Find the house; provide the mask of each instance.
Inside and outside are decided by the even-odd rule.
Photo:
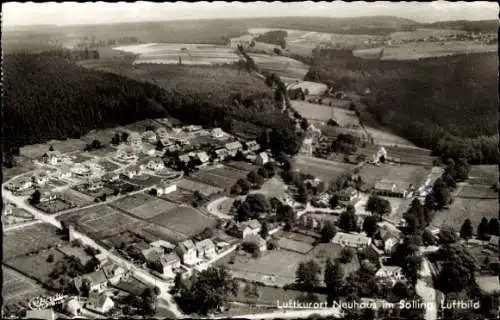
[[[348,246],[356,249],[360,249],[370,245],[372,241],[372,239],[368,237],[364,236],[360,234],[348,233],[338,232],[334,237],[331,242],[338,245],[344,246]]]
[[[45,164],[55,165],[62,161],[62,159],[61,155],[59,151],[49,151],[42,156],[42,162],[47,163]]]
[[[77,176],[82,178],[89,177],[92,175],[92,172],[88,166],[82,165],[78,165],[72,168],[72,172]]]
[[[146,166],[147,169],[155,171],[161,170],[165,168],[165,166],[163,160],[160,158],[156,158],[149,160]]]
[[[66,301],[63,306],[64,311],[68,314],[73,317],[78,317],[81,313],[82,306],[79,300],[79,297],[73,297]]]
[[[159,196],[168,194],[176,191],[177,190],[177,186],[178,185],[165,182],[161,182],[157,187],[156,189],[157,191],[157,195]]]
[[[348,188],[343,189],[338,192],[337,195],[339,199],[339,201],[347,203],[349,202],[349,203],[353,201],[358,198],[359,194],[357,190],[356,189],[352,187],[348,187]]]
[[[255,152],[259,150],[260,149],[260,145],[254,140],[250,140],[252,141],[248,141],[245,143],[247,151]]]
[[[208,154],[204,151],[197,153],[197,157],[202,164],[205,164],[210,161],[210,156],[209,158]]]
[[[255,164],[258,165],[263,165],[269,162],[269,157],[267,153],[265,152],[260,152],[255,160]]]
[[[49,179],[47,175],[43,173],[38,173],[34,175],[33,174],[32,179],[33,183],[39,186],[41,186],[45,185],[48,181]]]
[[[138,158],[133,149],[129,148],[124,148],[126,149],[121,149],[116,152],[115,158],[125,161],[134,161]]]
[[[134,178],[135,176],[140,175],[142,174],[142,170],[139,166],[135,166],[135,165],[126,169],[126,170],[124,173],[124,175],[128,177],[130,179]]]
[[[90,310],[101,314],[105,314],[114,308],[115,305],[113,301],[108,295],[99,293],[100,292],[90,292],[89,297],[85,307]]]
[[[260,235],[252,235],[254,234],[247,236],[244,240],[244,242],[245,244],[254,243],[256,244],[256,247],[259,252],[263,252],[267,250],[267,241],[263,239]]]
[[[81,276],[74,279],[75,286],[80,292],[82,289],[85,281],[88,281],[89,287],[89,291],[93,291],[102,292],[107,286],[108,281],[105,274],[103,270],[98,270]]]
[[[28,190],[32,188],[33,187],[33,183],[32,180],[29,180],[25,179],[27,180],[22,180],[12,184],[9,188],[14,191],[19,191],[17,192]]]
[[[386,239],[385,239],[383,243],[384,252],[389,255],[393,253],[396,247],[399,243],[401,241],[397,238],[395,237],[391,237]]]
[[[179,157],[178,158],[181,163],[185,163],[186,164],[190,162],[191,160],[191,158],[189,154],[182,154],[184,155],[179,155]]]
[[[401,281],[403,281],[406,279],[402,271],[402,268],[398,266],[382,266],[375,274],[376,278],[393,281],[393,283]]]
[[[151,242],[150,245],[154,247],[160,247],[164,249],[162,250],[169,252],[175,249],[176,246],[173,244],[169,242],[162,240],[156,240],[158,241]]]
[[[215,155],[216,158],[220,161],[224,161],[229,155],[229,154],[228,150],[224,148],[221,148],[214,151]]]
[[[95,179],[91,179],[87,181],[86,186],[87,190],[94,192],[95,191],[99,190],[103,188],[103,184],[101,180]]]
[[[254,220],[247,221],[239,224],[235,224],[230,227],[228,231],[228,233],[236,237],[243,239],[250,235],[256,235],[260,232],[261,228],[261,224],[258,220],[252,219]]]
[[[142,138],[140,134],[136,132],[134,132],[130,134],[127,139],[127,144],[133,147],[138,147],[142,145]]]
[[[102,265],[101,270],[104,271],[105,275],[107,279],[111,284],[115,285],[125,276],[126,272],[126,271],[123,267],[119,266],[112,262],[108,261]]]
[[[53,200],[57,199],[57,195],[53,193],[49,192],[43,192],[40,197],[40,203],[48,202]]]
[[[160,140],[166,139],[170,137],[168,132],[166,128],[162,127],[161,127],[157,129],[155,133],[156,133],[157,139]]]
[[[228,152],[231,156],[235,156],[237,152],[242,150],[243,148],[242,144],[238,141],[234,141],[234,142],[227,143],[226,142],[225,147],[228,151]]]
[[[7,204],[4,203],[4,211],[3,215],[7,216],[12,214],[13,212],[14,205],[9,203]]]
[[[375,184],[374,190],[376,194],[391,197],[406,198],[412,185],[404,182],[381,180]]]
[[[166,255],[165,255],[161,261],[161,262],[163,269],[163,274],[165,275],[169,275],[173,274],[175,270],[179,269],[181,266],[181,261],[179,257],[175,253],[171,253]]]
[[[102,181],[106,183],[111,183],[117,181],[119,178],[119,174],[111,172],[104,174],[101,178]]]
[[[211,239],[206,239],[201,241],[200,241],[195,244],[198,253],[198,257],[201,259],[209,259],[213,258],[216,254],[215,246]]]
[[[53,309],[44,309],[42,310],[27,310],[26,313],[25,319],[38,319],[51,320],[55,320],[56,318]]]
[[[220,139],[224,138],[226,135],[226,133],[220,128],[214,128],[213,130],[212,128],[211,134],[213,138]]]
[[[187,240],[178,244],[178,245],[175,251],[179,256],[181,259],[182,263],[188,265],[192,265],[196,263],[198,261],[197,256],[197,251],[195,246],[192,240]]]
[[[142,134],[142,141],[152,143],[156,143],[157,139],[157,136],[155,132],[150,130],[146,131]]]

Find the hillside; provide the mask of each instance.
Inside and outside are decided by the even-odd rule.
[[[418,27],[432,28],[449,29],[455,29],[473,32],[497,33],[499,25],[498,20],[481,20],[477,21],[459,20],[453,20],[451,21],[443,21],[431,23],[423,24],[419,24]]]
[[[497,80],[498,58],[497,53],[461,55],[406,61],[389,61],[365,60],[355,57],[348,53],[331,50],[316,51],[313,64],[305,80],[333,83],[336,89],[351,91],[356,90],[364,95],[362,101],[368,106],[367,110],[380,124],[392,127],[395,131],[419,146],[432,149],[444,156],[459,156],[464,153],[475,163],[486,162],[495,164],[498,160],[495,138],[489,138],[497,135],[498,78]],[[454,144],[452,148],[444,145]]]

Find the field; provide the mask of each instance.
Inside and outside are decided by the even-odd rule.
[[[498,199],[498,192],[494,191],[491,186],[485,185],[465,185],[460,188],[459,194],[458,192],[457,197],[464,198],[489,199]]]
[[[333,261],[339,256],[342,250],[342,247],[338,245],[330,243],[323,243],[318,245],[308,254],[308,258],[311,259],[313,258],[317,260],[324,269],[327,260],[329,259]],[[354,272],[359,269],[360,265],[357,255],[355,254],[352,260],[347,264],[342,264],[345,276],[350,275],[348,274]]]
[[[192,207],[182,206],[167,211],[155,217],[150,220],[152,223],[157,224],[190,236],[193,236],[199,233],[208,227],[214,227],[216,224],[216,220],[212,219]]]
[[[419,28],[413,31],[403,31],[395,32],[390,34],[390,39],[399,41],[410,40],[415,40],[427,38],[432,36],[435,37],[445,37],[453,35],[465,34],[466,31],[455,29],[437,29],[423,28]]]
[[[278,56],[262,54],[254,53],[249,53],[249,55],[255,62],[261,70],[267,71],[271,73],[275,73],[279,76],[285,78],[289,78],[297,80],[303,80],[309,69],[307,65],[301,62],[291,58],[282,56]]]
[[[499,181],[499,173],[497,165],[472,165],[469,175],[469,179],[466,181],[470,184],[480,184],[490,186]]]
[[[297,156],[295,159],[295,166],[300,172],[307,173],[311,174],[320,179],[326,182],[330,182],[331,180],[335,179],[344,173],[349,171],[353,169],[355,165],[344,163],[331,161],[323,159],[318,158],[301,156]]]
[[[144,44],[119,47],[115,48],[115,50],[130,52],[138,55],[133,64],[150,64],[154,63],[169,64],[178,64],[180,60],[182,64],[189,65],[215,65],[232,63],[236,62],[240,59],[235,49],[225,46],[220,46],[204,44],[187,44],[153,43],[148,44]]]
[[[342,127],[348,127],[359,126],[359,120],[353,111],[342,108],[328,106],[320,104],[305,102],[306,101],[292,100],[291,103],[292,107],[297,111],[304,117],[310,120],[327,121],[333,119]]]
[[[375,143],[386,146],[396,146],[398,145],[414,147],[416,146],[408,140],[401,137],[386,130],[383,130],[371,127],[365,126],[365,128],[374,140]]]
[[[382,58],[382,60],[415,60],[424,58],[446,56],[451,55],[471,53],[475,53],[494,52],[498,49],[497,45],[489,45],[478,43],[471,41],[444,41],[442,42],[422,42],[410,43],[389,47],[385,47]],[[377,58],[382,48],[372,48],[353,51],[355,56],[365,59],[372,59]]]
[[[289,238],[288,238],[283,237],[279,239],[279,248],[283,250],[287,250],[300,253],[301,254],[306,254],[314,248],[311,244],[305,242],[299,241]]]
[[[230,167],[238,169],[243,171],[247,171],[249,172],[257,168],[256,167],[256,166],[252,164],[246,162],[236,161],[230,161],[225,164],[227,166],[225,167]]]
[[[7,265],[27,276],[29,276],[44,284],[48,284],[50,280],[49,274],[53,271],[53,268],[58,261],[62,261],[64,259],[65,255],[59,251],[54,248],[53,249],[49,249],[30,256],[19,257],[13,260],[7,262]],[[54,261],[51,263],[47,262],[48,256],[51,255],[54,257]]]
[[[68,245],[61,247],[57,248],[57,250],[67,256],[74,256],[78,258],[82,263],[84,265],[90,260],[92,259],[92,256],[87,253],[82,247],[73,247],[72,245],[68,244]]]
[[[294,82],[287,85],[287,89],[290,90],[301,88],[303,91],[307,90],[309,95],[323,95],[327,92],[328,88],[328,86],[324,84],[315,82],[305,81],[302,81],[298,82]]]
[[[124,232],[107,238],[103,240],[103,244],[104,243],[110,248],[118,248],[123,244],[127,245],[135,243],[143,242],[143,240],[135,234],[129,231]]]
[[[45,212],[45,213],[52,214],[57,213],[61,211],[67,210],[74,207],[68,202],[58,198],[55,199],[50,201],[45,202],[41,202],[35,205],[36,208]]]
[[[233,167],[224,167],[218,168],[205,170],[201,170],[195,174],[191,175],[191,180],[201,181],[200,182],[218,187],[224,189],[229,189],[235,184],[238,179],[246,177],[246,175],[249,173]]]
[[[25,302],[30,297],[38,295],[42,295],[46,293],[46,290],[32,280],[28,278],[16,271],[2,264],[2,286],[3,308],[16,302]]]
[[[143,174],[136,176],[131,179],[125,176],[123,176],[119,177],[125,181],[138,186],[142,188],[144,188],[152,186],[161,182],[161,178],[154,176],[146,174]]]
[[[470,219],[475,230],[483,217],[490,218],[498,218],[499,206],[498,199],[473,199],[455,198],[449,210],[446,210],[435,213],[432,223],[432,225],[439,226],[448,225],[454,227],[455,231],[459,231],[465,219]]]
[[[404,165],[390,165],[384,164],[380,166],[365,165],[360,169],[359,175],[366,184],[368,188],[372,188],[378,181],[383,179],[391,181],[397,181],[406,182],[417,187],[424,183],[430,170],[422,166]]]
[[[247,122],[240,121],[236,119],[232,121],[232,130],[234,133],[234,135],[244,139],[250,140],[251,139],[256,139],[260,133],[261,132],[261,128],[251,123]]]
[[[15,166],[11,168],[6,168],[5,165],[2,169],[3,176],[3,180],[4,182],[9,180],[14,177],[31,171],[36,169],[36,168],[32,160],[26,157],[20,156],[15,156],[14,158],[16,162],[16,166]]]
[[[205,196],[209,196],[223,191],[223,189],[212,186],[212,185],[188,179],[183,179],[178,182],[177,183],[177,187],[194,193],[194,192],[198,191],[201,194]]]
[[[53,146],[54,150],[56,150],[62,153],[68,153],[82,150],[86,147],[86,142],[80,139],[67,139],[65,140],[52,140],[43,144],[28,145],[20,148],[20,155],[32,159],[37,159],[41,158],[43,154],[49,151],[50,146]]]
[[[95,149],[85,152],[90,156],[94,156],[103,157],[115,152],[116,150],[116,149],[108,145],[108,146],[105,145],[109,142],[107,141],[102,141],[102,142],[105,146],[101,148],[97,149]]]
[[[63,198],[67,201],[71,202],[77,206],[78,207],[80,207],[88,205],[92,203],[93,203],[93,199],[91,199],[84,195],[74,190],[70,189],[66,189],[62,192],[61,197]]]
[[[287,188],[283,181],[279,178],[275,176],[275,177],[271,178],[264,182],[260,189],[256,190],[251,190],[250,193],[254,193],[252,192],[264,194],[269,198],[273,197],[277,197],[278,198],[283,197],[286,193]]]
[[[193,235],[188,235],[180,232],[172,228],[166,227],[159,225],[153,223],[142,229],[140,233],[146,233],[150,235],[156,240],[159,239],[167,241],[175,244],[186,240],[192,238]]]
[[[69,213],[57,218],[62,222],[74,224],[82,228],[86,234],[97,239],[101,239],[131,229],[138,229],[145,224],[145,223],[126,214],[116,210],[109,206],[105,205],[101,205]]]
[[[177,206],[176,204],[160,199],[155,199],[148,202],[138,206],[132,209],[127,210],[138,218],[146,220],[146,219],[150,219],[159,215],[164,212],[169,211],[176,208]]]
[[[43,249],[53,247],[64,242],[62,238],[58,233],[58,229],[50,224],[40,223],[20,229],[5,231],[3,235],[3,245],[2,249],[4,262],[12,259],[15,257],[25,255],[29,253],[37,252]]]
[[[180,204],[191,203],[195,200],[194,193],[190,191],[184,189],[180,189],[178,188],[177,190],[171,193],[164,195],[160,196],[160,198],[165,199],[172,202]]]

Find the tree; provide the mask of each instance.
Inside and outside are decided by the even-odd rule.
[[[264,164],[264,167],[267,171],[268,177],[271,178],[276,174],[276,170],[275,165],[271,162],[267,162],[269,163]]]
[[[129,136],[130,135],[126,132],[123,132],[121,135],[121,140],[122,142],[126,142]]]
[[[333,300],[343,295],[343,289],[345,285],[344,277],[344,273],[341,266],[337,263],[334,264],[330,259],[328,259],[325,266],[324,277],[324,281],[326,285],[327,290],[329,293],[329,300]]]
[[[301,124],[300,125],[303,130],[307,130],[309,126],[309,121],[308,123],[307,119],[303,118],[301,121]]]
[[[260,236],[264,239],[267,239],[269,235],[268,224],[267,222],[263,222],[261,228],[260,232]]]
[[[54,257],[53,254],[49,254],[47,258],[47,262],[50,263],[52,263],[54,261]]]
[[[230,191],[231,195],[238,195],[242,194],[242,189],[240,185],[238,184],[234,184],[236,185],[233,185]]]
[[[277,213],[278,222],[279,221],[285,222],[288,227],[292,227],[295,223],[295,218],[296,216],[294,210],[291,206],[287,205],[283,205],[278,208]]]
[[[488,233],[489,231],[488,221],[484,216],[477,228],[477,237],[480,241],[481,240],[485,241],[489,239]]]
[[[345,232],[357,231],[357,220],[355,214],[352,210],[346,210],[341,214],[338,225]]]
[[[54,151],[53,145],[50,145],[49,150],[50,152]]]
[[[301,262],[298,267],[296,273],[296,283],[298,287],[302,290],[310,292],[314,290],[320,283],[319,276],[321,272],[321,267],[313,260],[306,262]]]
[[[266,179],[269,177],[268,171],[263,167],[261,167],[257,170],[257,174],[263,178]]]
[[[405,276],[409,280],[414,288],[416,284],[418,279],[420,270],[422,265],[422,257],[418,255],[408,255],[405,259],[404,263],[402,267],[402,271]]]
[[[440,228],[439,237],[439,242],[442,244],[449,244],[457,242],[458,239],[457,238],[455,230],[451,227],[447,226]]]
[[[339,199],[338,195],[335,194],[330,198],[329,203],[331,209],[335,209],[339,204]]]
[[[373,216],[369,216],[365,218],[363,222],[363,231],[366,232],[366,233],[368,237],[372,237],[375,233],[377,229],[377,221],[375,217]]]
[[[257,183],[258,178],[259,180],[257,172],[254,170],[250,172],[249,172],[247,176],[248,181],[252,183]]]
[[[352,261],[354,254],[354,252],[349,247],[346,247],[342,248],[339,258],[339,261],[345,264],[349,263]]]
[[[156,144],[156,150],[161,151],[164,149],[164,145],[161,140],[158,140]]]
[[[500,227],[499,222],[497,218],[491,218],[488,224],[488,233],[491,235],[499,236],[500,231]]]
[[[321,230],[321,241],[324,243],[328,243],[332,240],[336,233],[336,228],[331,221],[326,221],[322,229]]]
[[[366,206],[366,210],[376,214],[383,215],[387,214],[391,212],[391,206],[389,201],[378,196],[374,195],[372,195],[368,200]]]
[[[306,204],[310,201],[311,195],[309,190],[306,186],[305,184],[300,184],[298,188],[296,200],[300,203]]]
[[[272,211],[276,212],[281,205],[282,205],[281,201],[277,198],[276,197],[272,197],[270,200],[270,203]]]
[[[41,194],[39,190],[35,190],[30,197],[29,201],[31,205],[36,205],[40,203]]]
[[[471,238],[472,238],[473,232],[473,228],[470,219],[466,219],[463,224],[460,230],[460,237],[463,239],[467,240]]]
[[[432,192],[434,203],[434,207],[439,210],[444,208],[446,206],[451,202],[451,194],[448,187],[441,178],[439,178],[435,181]]]
[[[240,186],[241,190],[241,194],[247,194],[249,192],[250,188],[250,183],[247,181],[249,180],[243,179],[242,178],[238,180],[237,183]]]
[[[448,246],[441,251],[441,255],[445,260],[437,278],[437,282],[438,288],[446,294],[453,292],[459,292],[473,283],[474,279],[475,261],[463,247],[456,247],[452,248]]]

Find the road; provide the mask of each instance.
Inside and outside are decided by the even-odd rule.
[[[328,316],[332,316],[338,318],[342,316],[341,310],[334,308],[323,308],[321,309],[317,309],[295,310],[290,309],[288,310],[282,310],[274,312],[257,314],[252,314],[233,316],[233,318],[258,319],[265,319],[286,318],[290,318],[294,319],[301,318],[306,318],[312,315],[316,315],[324,317]],[[210,317],[213,319],[224,319],[229,318],[226,316],[219,317]]]
[[[232,218],[231,216],[221,212],[218,207],[225,201],[229,199],[228,197],[224,196],[223,197],[215,199],[215,200],[211,202],[206,206],[206,210],[211,214],[221,219],[227,220],[231,220]]]
[[[417,280],[416,289],[418,295],[422,297],[425,303],[426,308],[425,313],[425,320],[437,320],[437,310],[436,291],[433,287],[432,279],[432,275],[430,269],[428,260],[424,257],[422,262],[422,266],[420,274],[420,278]]]

